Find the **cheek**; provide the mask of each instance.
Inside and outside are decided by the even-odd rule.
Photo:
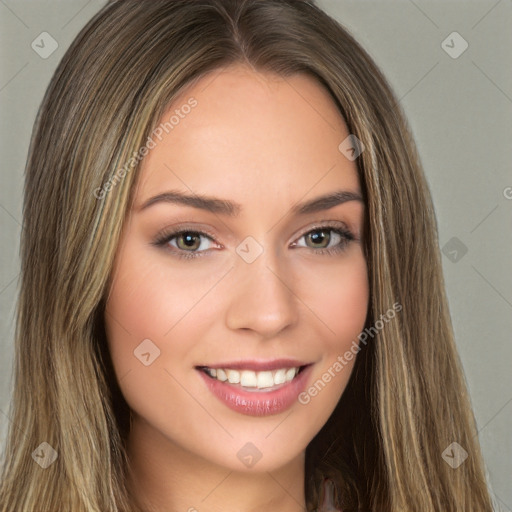
[[[134,246],[126,245],[119,259],[116,263],[113,285],[106,306],[105,321],[108,342],[113,362],[120,375],[135,366],[136,360],[134,356],[134,350],[145,340],[150,339],[159,350],[163,351],[162,340],[166,332],[170,330],[179,317],[185,313],[183,310],[186,303],[186,292],[179,287],[179,300],[169,300],[173,292],[166,287],[161,268]],[[155,363],[161,362],[156,358]]]
[[[317,339],[322,357],[308,387],[297,399],[306,416],[315,417],[315,428],[320,429],[331,415],[346,387],[353,369],[358,352],[358,336],[364,328],[369,300],[369,287],[366,262],[360,250],[354,252],[353,257],[347,258],[331,267],[323,266],[315,272],[315,280],[311,279],[311,273],[308,274],[308,290],[307,302],[322,322],[317,322],[319,335]],[[315,435],[317,431],[308,434]]]
[[[333,349],[342,350],[354,340],[364,327],[367,314],[369,299],[369,286],[366,262],[361,250],[358,248],[342,260],[331,265],[320,265],[315,268],[314,272],[310,270],[303,274],[305,278],[301,280],[299,295],[305,297],[304,301],[318,317],[322,331],[326,333],[324,340],[326,350]]]
[[[190,281],[190,276],[186,273],[175,272],[170,280],[168,268],[157,259],[152,258],[136,248],[127,246],[124,250],[121,258],[117,264],[115,277],[107,305],[106,323],[110,325],[113,343],[121,336],[128,337],[139,342],[146,338],[157,340],[163,340],[172,328],[198,304],[210,284],[211,277],[207,279]]]

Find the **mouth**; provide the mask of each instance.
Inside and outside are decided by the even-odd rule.
[[[209,391],[227,407],[238,413],[251,416],[265,416],[279,414],[284,412],[295,404],[300,393],[304,391],[312,377],[314,363],[304,364],[296,361],[284,360],[259,363],[254,362],[221,364],[214,367],[208,366],[195,366],[196,370]]]
[[[201,371],[211,379],[225,383],[235,388],[250,392],[270,392],[281,388],[296,379],[308,367],[313,363],[291,366],[288,364],[280,362],[273,363],[255,364],[234,364],[222,366],[217,364],[216,367],[201,366],[197,366],[196,369]],[[262,370],[249,369],[248,366],[266,366],[267,368]],[[275,368],[269,368],[271,366]]]

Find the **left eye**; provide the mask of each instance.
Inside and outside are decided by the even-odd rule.
[[[328,248],[330,242],[334,240],[336,242],[334,246],[338,245],[345,239],[340,231],[332,228],[317,228],[301,236],[299,240],[303,238],[307,241],[310,241],[314,244],[324,244],[327,240],[327,246],[318,247],[318,245],[306,246],[315,249],[324,249]],[[334,232],[334,237],[330,234]]]

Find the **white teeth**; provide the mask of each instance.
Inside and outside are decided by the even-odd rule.
[[[296,373],[296,369],[295,368],[291,368],[286,371],[285,381],[290,381],[295,377]]]
[[[212,377],[223,382],[227,381],[232,384],[238,384],[242,387],[262,389],[269,388],[289,382],[299,373],[299,367],[287,368],[270,371],[261,371],[257,372],[249,370],[244,370],[240,371],[232,369],[214,369],[206,368],[206,372]]]
[[[286,370],[284,369],[280,369],[275,372],[274,378],[274,382],[276,385],[281,384],[283,384],[286,380]]]
[[[217,373],[216,378],[221,381],[225,381],[227,380],[227,376],[224,370],[222,369],[217,369]]]
[[[266,388],[271,387],[274,385],[274,381],[273,376],[271,371],[261,371],[263,372],[258,372],[257,377],[257,387],[260,388]]]
[[[257,387],[257,376],[255,372],[247,370],[243,370],[241,373],[240,382],[241,386],[246,387]]]
[[[240,372],[236,370],[227,370],[225,371],[229,382],[232,383],[240,383],[240,377],[241,379]]]

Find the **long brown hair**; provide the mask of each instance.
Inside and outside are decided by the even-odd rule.
[[[306,450],[306,496],[308,511],[320,507],[322,482],[328,477],[335,484],[338,506],[344,511],[490,512],[492,508],[462,369],[456,352],[443,281],[435,218],[430,195],[411,134],[397,99],[374,62],[348,32],[309,0],[125,0],[109,2],[82,30],[64,56],[50,84],[37,117],[27,163],[23,214],[21,288],[17,307],[14,389],[0,491],[1,512],[57,511],[94,512],[139,511],[127,486],[128,462],[125,446],[129,410],[114,379],[106,344],[103,317],[119,235],[132,197],[140,160],[135,157],[174,97],[192,82],[211,71],[240,62],[284,77],[307,72],[330,92],[351,133],[361,140],[365,149],[356,161],[366,204],[365,245],[371,296],[367,323],[369,327],[396,302],[403,308],[392,322],[385,322],[359,354],[349,384],[330,419]],[[442,452],[455,441],[470,455],[456,470],[443,460]],[[57,452],[57,459],[45,468],[35,462],[38,455],[49,461],[53,452],[44,442]]]

